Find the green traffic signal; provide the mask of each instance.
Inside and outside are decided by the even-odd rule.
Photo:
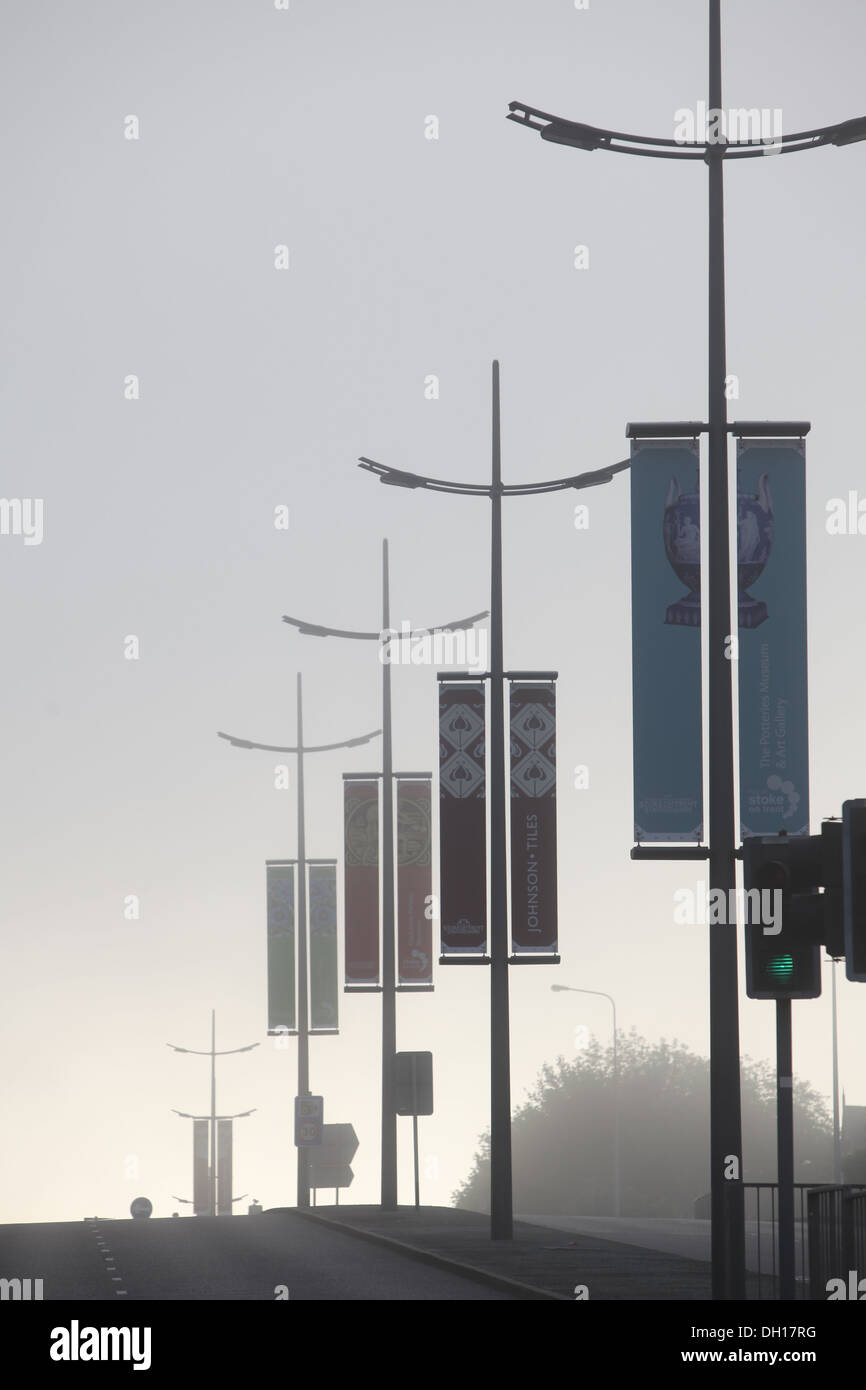
[[[793,957],[789,954],[776,956],[767,961],[765,968],[767,974],[774,978],[780,979],[784,978],[786,979],[792,976],[794,971],[794,964]]]

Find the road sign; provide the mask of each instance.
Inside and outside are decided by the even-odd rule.
[[[130,1209],[130,1213],[133,1218],[150,1218],[153,1209],[151,1201],[145,1197],[138,1197],[131,1202]]]
[[[310,1154],[309,1167],[310,1185],[314,1188],[338,1188],[350,1186],[354,1175],[349,1165],[358,1147],[358,1140],[353,1127],[350,1123],[324,1125],[321,1145]]]
[[[396,1114],[401,1115],[431,1115],[433,1111],[433,1095],[432,1052],[398,1052],[395,1057]]]
[[[321,1145],[324,1127],[323,1120],[323,1097],[319,1096],[295,1097],[295,1146],[300,1147],[311,1147]]]

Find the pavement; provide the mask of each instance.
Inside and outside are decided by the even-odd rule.
[[[709,1300],[711,1296],[710,1268],[707,1262],[573,1231],[516,1220],[512,1241],[491,1241],[488,1215],[453,1208],[439,1207],[402,1207],[387,1213],[374,1206],[318,1206],[301,1214],[303,1219],[354,1232],[358,1237],[376,1243],[397,1244],[420,1259],[440,1261],[506,1288],[505,1280],[522,1289],[524,1297],[574,1301],[580,1295],[592,1300],[683,1301]],[[575,1291],[585,1287],[585,1296]]]

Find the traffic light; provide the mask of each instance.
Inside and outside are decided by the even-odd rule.
[[[781,836],[776,837],[750,836],[743,842],[747,995],[752,999],[813,999],[821,995],[820,943],[824,934],[824,901],[819,889],[825,880],[823,836]]]
[[[844,946],[846,961],[846,977],[852,981],[866,982],[866,799],[847,800],[843,805],[842,836],[843,904],[844,924]]]
[[[842,841],[843,827],[840,819],[822,822],[823,884],[823,934],[821,939],[829,956],[838,959],[845,956],[843,900],[843,854]]]

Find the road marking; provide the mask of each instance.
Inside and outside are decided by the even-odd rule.
[[[113,1282],[122,1282],[122,1278],[119,1276],[113,1276],[112,1279]]]
[[[127,1295],[127,1291],[125,1289],[123,1290],[117,1290],[116,1293],[117,1296],[123,1296]]]

